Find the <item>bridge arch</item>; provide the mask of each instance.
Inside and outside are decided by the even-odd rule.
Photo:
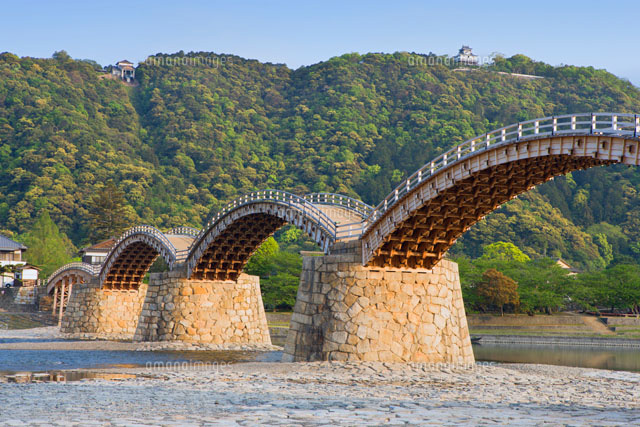
[[[67,280],[67,283],[80,284],[89,282],[92,279],[97,276],[99,270],[99,266],[93,266],[93,265],[81,262],[72,262],[61,267],[48,277],[46,291],[49,296],[54,292],[54,288],[60,285],[63,280]]]
[[[576,170],[617,163],[638,166],[640,151],[640,116],[631,114],[598,113],[547,117],[511,125],[468,140],[423,166],[398,187],[377,206],[368,219],[369,224],[362,235],[363,264],[371,266],[413,268],[432,268],[463,233],[489,213],[516,196],[554,177]]]
[[[275,190],[265,190],[250,193],[239,198],[226,205],[218,214],[211,219],[196,238],[187,260],[187,277],[197,279],[220,280],[236,280],[249,258],[265,240],[286,223],[294,225],[308,234],[326,254],[336,238],[336,222],[320,208],[304,198],[287,192]]]
[[[102,288],[133,290],[138,289],[144,277],[156,259],[161,256],[171,270],[175,264],[186,256],[186,249],[176,249],[175,238],[171,240],[171,236],[184,237],[190,244],[193,238],[188,235],[166,235],[154,227],[144,225],[131,228],[122,235],[103,263],[99,275]]]

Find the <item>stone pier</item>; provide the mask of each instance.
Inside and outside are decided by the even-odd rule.
[[[361,242],[337,243],[332,250],[332,255],[317,257],[305,257],[298,294],[284,351],[283,361],[313,361],[317,360],[407,362],[420,362],[466,364],[474,362],[459,280],[457,264],[443,259],[432,269],[391,269],[376,267],[362,267]]]
[[[149,286],[134,339],[136,341],[181,341],[194,343],[229,344],[271,344],[269,333],[260,290],[259,277],[241,274],[236,281],[193,280],[185,279],[181,271],[151,274]]]
[[[127,340],[132,339],[137,328],[139,318],[147,290],[147,285],[143,284],[136,290],[117,290],[101,289],[96,279],[90,283],[74,285],[61,323],[61,332],[73,334],[77,336],[89,338]]]
[[[262,301],[258,277],[241,274],[237,281],[187,280],[182,270],[172,272],[151,274],[149,284],[141,284],[138,290],[119,290],[101,289],[97,280],[74,286],[62,320],[61,331],[80,338],[111,339],[141,341],[182,341],[192,343],[204,343],[221,345],[272,345]]]

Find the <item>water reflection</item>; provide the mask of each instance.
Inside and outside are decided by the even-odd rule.
[[[53,382],[81,381],[87,379],[100,379],[114,381],[135,378],[139,375],[131,374],[100,372],[80,371],[52,371],[50,372],[21,372],[10,374],[0,375],[0,382],[15,383],[30,383]]]
[[[177,362],[235,363],[244,362],[275,362],[280,360],[282,352],[228,351],[157,351],[153,352],[133,351],[70,350],[0,350],[0,374],[27,371],[43,371],[124,367],[143,367],[160,363]]]
[[[476,361],[490,361],[510,363],[530,363],[580,367],[615,370],[640,371],[640,349],[634,348],[597,348],[581,346],[559,346],[537,345],[507,344],[479,344],[473,346]]]

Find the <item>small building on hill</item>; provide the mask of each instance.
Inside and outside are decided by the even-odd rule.
[[[122,79],[129,83],[131,83],[135,78],[135,69],[132,62],[126,60],[122,60],[117,62],[115,66],[113,66],[112,70],[112,74]]]
[[[556,259],[556,264],[560,267],[566,270],[568,270],[568,275],[572,276],[578,274],[582,271],[571,266],[561,258]]]
[[[473,54],[471,47],[464,45],[460,49],[458,54],[454,58],[454,63],[462,65],[472,65],[476,66],[479,65],[478,55]]]
[[[111,238],[106,240],[85,248],[84,248],[79,252],[82,258],[82,262],[93,265],[100,265],[105,261],[106,257],[113,247],[115,247],[117,240],[116,238]]]

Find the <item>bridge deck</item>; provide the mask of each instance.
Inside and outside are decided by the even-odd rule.
[[[166,237],[175,248],[176,250],[176,260],[182,261],[187,258],[188,250],[192,244],[195,239],[195,236],[181,235],[169,234],[165,234]]]
[[[361,222],[364,218],[360,214],[355,211],[343,207],[332,205],[322,205],[316,204],[315,206],[331,219],[331,220],[335,222],[337,226],[357,222]]]
[[[165,235],[178,252],[182,251],[187,250],[194,241],[195,237],[191,236],[179,235],[173,235],[165,234]]]
[[[360,238],[362,232],[366,227],[368,223],[364,223],[365,217],[357,211],[336,205],[315,203],[315,206],[332,220],[336,223],[336,231],[337,233],[336,240],[341,241],[347,241]]]

